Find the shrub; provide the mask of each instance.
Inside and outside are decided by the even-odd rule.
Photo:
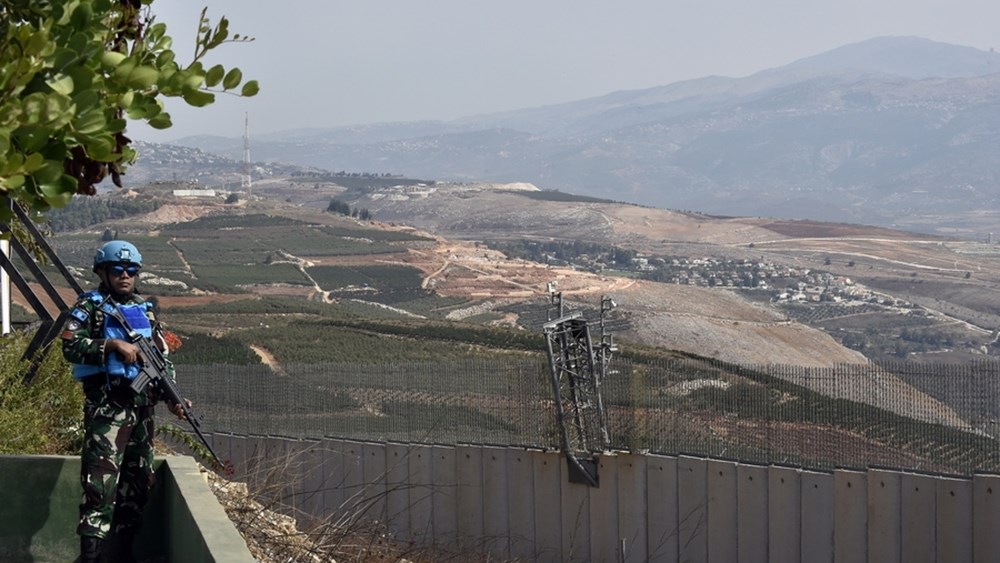
[[[79,452],[82,442],[83,396],[80,385],[72,378],[69,366],[57,348],[48,354],[29,387],[21,383],[28,363],[20,359],[30,340],[29,335],[19,332],[0,337],[0,454],[75,454]]]

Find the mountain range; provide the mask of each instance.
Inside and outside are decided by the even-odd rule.
[[[543,188],[657,207],[725,215],[782,217],[869,224],[948,233],[990,231],[1000,194],[1000,54],[912,37],[885,37],[852,44],[742,78],[708,77],[641,90],[624,91],[568,103],[437,122],[384,123],[342,128],[294,130],[252,138],[254,161],[287,163],[330,170],[404,174],[408,176],[453,181],[530,182]],[[175,143],[240,160],[243,153],[243,139],[201,136],[181,139]]]

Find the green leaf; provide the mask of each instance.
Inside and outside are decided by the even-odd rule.
[[[47,81],[48,86],[54,91],[64,95],[70,95],[74,89],[74,82],[72,78],[64,73],[55,75]]]
[[[34,125],[30,125],[19,128],[12,136],[12,140],[15,140],[21,150],[25,153],[34,153],[42,150],[52,135],[53,131],[51,128]]]
[[[166,129],[172,126],[172,122],[170,117],[168,113],[163,112],[152,118],[147,121],[149,126],[155,129]]]
[[[68,175],[63,174],[51,182],[42,183],[38,186],[45,202],[52,207],[63,207],[68,204],[72,197],[76,193],[77,183],[75,179]]]
[[[18,175],[13,175],[2,179],[0,183],[6,187],[11,190],[15,190],[20,188],[24,185],[25,181],[25,176],[20,174]]]
[[[175,52],[168,50],[166,50],[157,55],[156,66],[161,69],[161,72],[172,63],[174,63],[175,57]]]
[[[85,149],[88,155],[93,159],[98,161],[109,162],[114,160],[115,156],[114,148],[116,144],[110,134],[99,134],[97,135],[79,135],[77,136],[84,144]]]
[[[122,53],[114,51],[106,51],[101,58],[101,63],[106,71],[110,71],[114,69],[124,61],[127,57]]]
[[[38,184],[51,184],[56,183],[60,176],[62,176],[64,172],[62,162],[54,161],[45,161],[44,164],[32,172],[32,176]]]
[[[125,130],[128,122],[124,119],[119,119],[111,119],[108,123],[106,129],[107,133],[117,133]]]
[[[22,169],[26,172],[32,173],[44,165],[44,156],[39,153],[31,153],[25,158],[22,165]]]
[[[147,89],[156,83],[159,77],[159,72],[152,66],[141,65],[134,68],[129,75],[127,83],[128,86],[137,90],[143,90]]]
[[[222,65],[215,65],[208,70],[205,76],[205,85],[208,87],[214,87],[220,83],[224,76],[225,70]]]
[[[72,14],[71,20],[70,24],[76,29],[83,30],[87,28],[93,16],[92,8],[88,2],[83,2],[78,5]]]
[[[151,25],[147,28],[146,33],[147,40],[155,42],[157,41],[165,35],[167,31],[167,25],[161,22],[159,22]]]
[[[147,120],[151,119],[163,111],[163,107],[162,103],[159,100],[151,99],[144,105]]]
[[[121,83],[127,83],[128,78],[137,65],[135,61],[130,58],[125,58],[112,72],[112,77],[117,81]]]
[[[233,89],[233,88],[237,87],[242,80],[242,72],[237,68],[233,68],[226,74],[223,80],[223,86],[225,90]]]
[[[183,98],[187,104],[196,107],[204,107],[214,102],[215,98],[213,93],[199,90],[191,90],[183,93]]]
[[[252,80],[245,83],[241,91],[241,95],[245,97],[251,97],[256,95],[259,91],[259,86],[258,81]]]
[[[75,130],[79,133],[83,133],[90,134],[98,132],[106,126],[106,119],[102,112],[98,110],[94,110],[78,117],[75,123]]]
[[[194,91],[199,90],[204,82],[204,75],[189,69],[181,72],[186,73],[183,80],[182,90],[186,91],[190,90]]]
[[[93,92],[95,74],[92,69],[80,66],[75,66],[67,70],[67,74],[72,78],[74,85],[74,90],[77,94],[74,97],[74,102],[79,94],[89,92],[96,95],[96,92]]]
[[[147,115],[145,107],[133,104],[126,109],[126,114],[129,119],[135,119],[133,120],[143,119],[147,117]]]

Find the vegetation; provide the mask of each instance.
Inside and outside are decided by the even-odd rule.
[[[501,251],[509,257],[523,259],[543,263],[559,262],[564,263],[570,263],[584,259],[594,262],[601,262],[607,264],[628,265],[636,255],[635,251],[611,245],[583,242],[578,240],[570,242],[552,240],[546,241],[520,240],[511,241],[489,241],[485,243],[491,248]]]
[[[181,349],[170,355],[170,360],[177,365],[192,364],[215,364],[240,365],[259,364],[261,359],[238,339],[230,336],[222,336],[214,337],[204,334],[192,333],[183,338],[183,345]]]
[[[358,287],[368,287],[383,291],[393,291],[419,288],[422,280],[422,273],[418,269],[406,266],[384,265],[373,265],[369,266],[316,266],[307,268],[308,274],[323,288],[327,290],[336,290],[351,286]]]
[[[70,375],[69,366],[59,353],[48,354],[30,386],[22,385],[22,376],[28,364],[20,359],[29,342],[29,335],[18,332],[0,338],[0,454],[74,454],[82,447],[83,395],[79,384]]]
[[[526,191],[519,190],[513,190],[508,192],[535,200],[564,202],[601,203],[625,203],[606,199],[562,192],[558,190]]]
[[[336,213],[357,218],[364,221],[371,220],[372,216],[369,210],[365,208],[356,208],[352,209],[349,204],[333,197],[330,202],[327,208],[328,212]]]
[[[112,198],[95,197],[91,198],[77,198],[71,201],[66,207],[50,211],[47,216],[52,230],[57,232],[80,229],[105,222],[124,219],[130,216],[147,213],[158,209],[162,202],[156,199],[144,198]]]
[[[214,28],[202,10],[193,60],[183,66],[177,62],[165,24],[154,22],[147,9],[154,0],[97,0],[86,2],[59,0],[36,2],[0,0],[0,76],[4,76],[0,96],[0,193],[37,212],[66,205],[74,194],[95,195],[96,185],[108,175],[120,186],[119,175],[136,155],[125,132],[127,119],[141,120],[155,128],[169,128],[173,122],[163,108],[162,97],[182,98],[189,105],[199,107],[213,103],[216,91],[252,97],[259,88],[255,81],[244,82],[241,70],[215,65],[206,69],[204,59],[209,52],[227,42],[251,40],[229,32],[227,18],[221,18]],[[0,219],[7,220],[10,212],[0,209]]]

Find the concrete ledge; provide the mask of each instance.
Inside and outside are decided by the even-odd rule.
[[[164,491],[178,494],[165,494],[164,503],[167,553],[169,562],[186,563],[212,562],[225,563],[251,563],[255,561],[242,538],[209,488],[205,476],[193,458],[185,456],[169,456],[164,458],[167,471],[162,471]]]
[[[0,456],[0,561],[7,563],[32,562],[70,562],[78,557],[79,539],[75,534],[81,491],[79,482],[80,460],[76,456]],[[255,562],[241,537],[207,485],[206,479],[193,459],[185,456],[169,456],[156,459],[157,485],[145,514],[143,529],[136,548],[141,559],[149,561],[250,563]]]

